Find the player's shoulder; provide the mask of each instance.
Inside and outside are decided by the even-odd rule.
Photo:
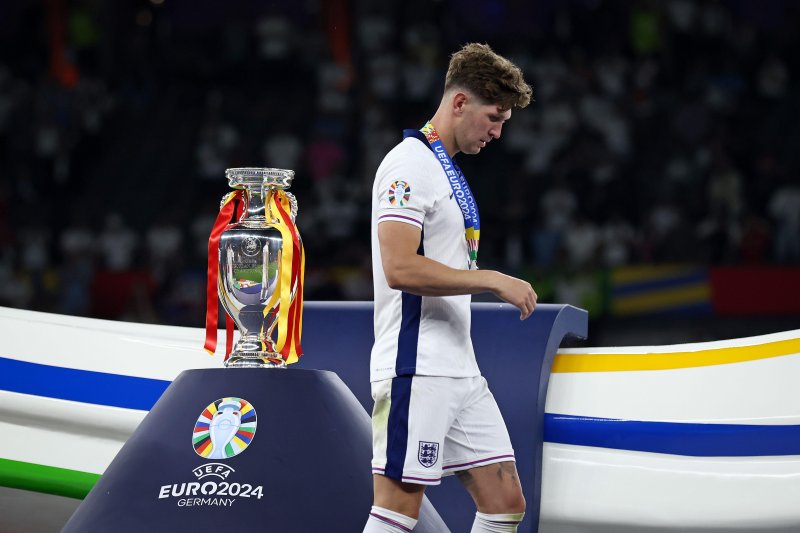
[[[430,165],[432,159],[430,149],[418,139],[410,137],[400,142],[387,153],[381,165],[383,167],[387,166],[400,167],[411,167],[426,166]]]
[[[417,139],[413,138],[406,138],[389,151],[379,166],[376,175],[376,180],[380,181],[390,177],[401,176],[405,178],[423,179],[428,182],[432,174],[436,172],[436,160],[427,146]]]

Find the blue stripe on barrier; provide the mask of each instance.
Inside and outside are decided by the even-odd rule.
[[[635,421],[574,416],[546,413],[544,423],[544,440],[548,442],[625,450],[679,455],[712,457],[800,455],[800,425],[766,425],[710,424]],[[0,390],[95,404],[149,411],[169,385],[170,381],[58,367],[0,357]]]
[[[635,421],[572,416],[546,413],[544,423],[544,440],[548,442],[635,451],[705,457],[764,456],[800,455],[800,425],[764,425],[714,424]]]
[[[689,285],[708,283],[708,273],[705,269],[698,271],[694,271],[662,277],[633,282],[620,282],[613,285],[612,292],[614,296],[634,295],[672,288],[680,288]]]
[[[169,385],[170,381],[105,373],[45,365],[0,357],[0,390],[94,404],[149,411]]]

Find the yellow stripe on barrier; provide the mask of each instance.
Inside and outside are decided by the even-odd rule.
[[[552,373],[599,372],[646,371],[657,370],[667,370],[718,365],[751,361],[796,354],[800,354],[800,339],[790,339],[751,346],[738,346],[688,352],[613,354],[571,353],[558,353],[553,362]]]
[[[672,287],[629,296],[619,296],[615,298],[612,309],[613,313],[619,315],[627,315],[656,310],[662,311],[669,308],[701,303],[710,302],[710,287],[706,282],[676,288]]]

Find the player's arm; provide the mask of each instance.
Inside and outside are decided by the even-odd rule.
[[[417,254],[421,237],[421,230],[414,225],[393,221],[384,221],[378,225],[378,237],[383,269],[387,282],[391,288],[422,296],[446,296],[492,292],[501,299],[517,307],[521,311],[520,319],[526,319],[533,311],[538,297],[528,282],[491,270],[466,270],[454,269],[431,259]]]

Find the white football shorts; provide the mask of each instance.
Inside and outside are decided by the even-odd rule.
[[[514,453],[503,418],[485,379],[481,376],[461,378],[426,376],[401,376],[372,383],[373,411],[373,450],[372,471],[403,482],[431,485],[438,485],[443,477],[464,470],[499,462],[514,461]]]

